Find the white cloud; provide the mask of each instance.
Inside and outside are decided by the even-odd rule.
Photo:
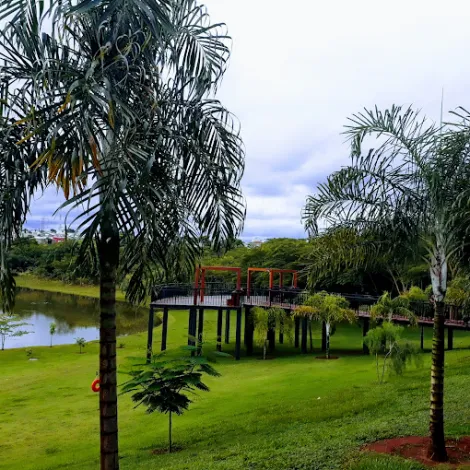
[[[258,236],[303,236],[300,214],[306,195],[331,172],[348,162],[348,149],[341,134],[347,117],[363,108],[377,105],[382,108],[395,104],[412,104],[433,119],[439,120],[441,89],[445,90],[445,109],[452,109],[459,105],[470,107],[467,95],[470,61],[468,57],[470,4],[462,0],[452,0],[446,3],[420,0],[400,0],[390,3],[368,0],[325,2],[306,0],[293,0],[287,3],[283,0],[205,0],[213,20],[226,22],[233,40],[233,52],[230,65],[218,96],[240,119],[246,148],[246,171],[243,182],[248,205],[244,236],[249,239]]]

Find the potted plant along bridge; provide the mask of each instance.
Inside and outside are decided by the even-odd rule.
[[[296,307],[293,314],[300,317],[307,317],[311,320],[317,320],[325,323],[326,347],[326,351],[325,359],[331,359],[330,352],[330,336],[334,333],[336,324],[346,321],[353,323],[356,321],[356,316],[354,311],[349,308],[349,303],[344,297],[337,295],[329,294],[325,292],[319,292],[308,297],[303,305]]]

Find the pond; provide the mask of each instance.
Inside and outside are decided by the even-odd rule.
[[[16,299],[15,312],[27,325],[20,329],[31,332],[25,335],[17,337],[7,337],[4,349],[38,346],[49,346],[51,339],[49,331],[51,323],[56,323],[56,332],[53,337],[53,345],[76,343],[76,338],[83,338],[87,341],[99,340],[99,303],[98,299],[72,295],[32,290],[19,290]],[[148,310],[142,307],[134,307],[128,304],[120,302],[117,305],[117,335],[124,335],[147,330]]]

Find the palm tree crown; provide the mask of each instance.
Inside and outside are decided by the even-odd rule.
[[[121,234],[124,249],[121,267],[133,274],[129,293],[132,298],[142,298],[154,279],[156,263],[164,268],[176,260],[193,261],[198,249],[198,238],[204,233],[218,244],[237,235],[244,217],[244,206],[239,186],[243,170],[243,149],[236,120],[213,96],[228,60],[227,36],[223,25],[211,24],[205,9],[192,0],[174,2],[170,0],[74,2],[50,2],[49,7],[31,0],[24,3],[0,36],[3,47],[0,55],[5,64],[2,69],[3,143],[11,152],[3,152],[0,167],[3,175],[1,193],[14,196],[2,200],[1,221],[3,254],[27,214],[31,192],[51,184],[62,188],[68,207],[80,208],[79,223],[84,236],[83,248],[90,249],[104,221]],[[2,265],[3,286],[12,285],[5,261]]]
[[[352,227],[367,233],[372,232],[378,240],[387,240],[386,246],[393,251],[406,249],[416,255],[425,246],[426,252],[425,259],[428,264],[432,283],[435,312],[431,380],[431,410],[430,431],[432,443],[429,450],[430,458],[444,462],[447,457],[445,446],[443,408],[444,370],[444,300],[447,288],[448,260],[461,250],[462,213],[466,213],[459,201],[468,193],[468,170],[470,166],[468,140],[468,130],[445,130],[429,123],[410,108],[393,107],[383,112],[376,109],[357,114],[352,117],[346,131],[351,143],[351,164],[330,176],[325,184],[319,185],[317,193],[308,198],[304,214],[306,227],[314,234],[318,233],[320,220],[334,227]],[[363,153],[364,138],[376,137],[378,144],[377,148]]]

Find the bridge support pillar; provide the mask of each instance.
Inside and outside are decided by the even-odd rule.
[[[146,362],[149,363],[151,362],[153,343],[153,339],[154,317],[154,312],[155,310],[153,306],[151,306],[149,311],[148,328],[147,352],[146,357]]]
[[[202,347],[201,344],[203,340],[203,336],[204,318],[204,308],[199,308],[198,319],[197,341],[199,350],[198,348],[198,351],[199,355]]]
[[[189,311],[188,330],[188,345],[191,346],[195,346],[196,341],[196,337],[197,331],[196,333],[197,323],[197,311],[196,307],[191,307]],[[194,355],[194,352],[192,352],[191,355]]]
[[[453,350],[453,338],[454,330],[452,327],[448,327],[448,350]]]
[[[364,318],[363,321],[363,350],[364,354],[369,354],[369,349],[366,344],[364,340],[369,330],[370,326],[370,319],[368,318]]]
[[[254,326],[253,319],[250,313],[250,309],[247,305],[245,308],[245,342],[247,355],[250,356],[253,354]]]
[[[221,351],[222,349],[222,331],[223,313],[223,309],[219,307],[217,315],[217,351]]]
[[[282,319],[280,320],[279,337],[279,344],[283,344],[284,342],[284,323]]]
[[[271,327],[271,329],[270,327],[267,334],[268,344],[268,348],[270,352],[273,352],[275,349],[275,328]]]
[[[298,348],[299,346],[299,342],[300,324],[300,318],[296,316],[294,320],[295,327],[294,334],[295,348]]]
[[[168,307],[164,307],[163,311],[162,328],[162,330],[161,351],[165,351],[167,348],[167,344],[168,324]]]
[[[229,344],[230,338],[230,309],[227,309],[226,311],[225,324],[225,344]]]
[[[242,318],[242,311],[241,307],[238,307],[236,311],[236,337],[235,354],[235,358],[237,361],[240,360],[241,346],[241,340]]]
[[[302,318],[302,327],[301,346],[301,352],[305,354],[306,352],[307,354],[307,345],[308,325],[308,319],[309,318],[306,317]]]

